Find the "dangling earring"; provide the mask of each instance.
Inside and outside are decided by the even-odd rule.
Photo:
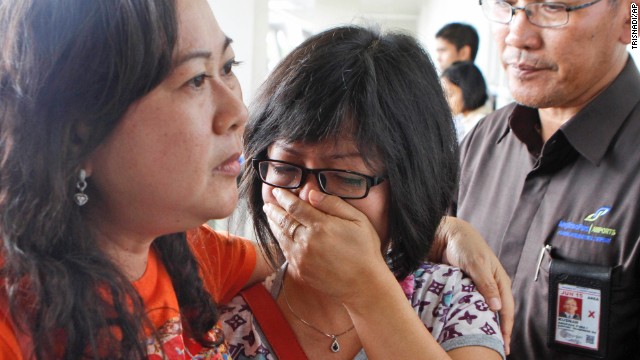
[[[84,192],[85,188],[87,187],[86,176],[86,172],[84,169],[80,169],[78,177],[78,180],[76,184],[76,188],[78,189],[78,192],[74,194],[74,200],[78,206],[83,206],[88,202],[89,198]]]

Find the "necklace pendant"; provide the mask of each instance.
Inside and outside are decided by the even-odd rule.
[[[333,341],[330,348],[333,353],[336,353],[340,351],[340,346],[337,340],[337,337],[332,335]]]

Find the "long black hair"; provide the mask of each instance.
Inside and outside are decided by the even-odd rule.
[[[437,227],[449,204],[457,181],[457,142],[452,118],[435,69],[427,54],[412,36],[395,33],[381,34],[374,30],[353,26],[332,29],[311,37],[291,52],[278,66],[262,87],[256,100],[250,108],[250,117],[245,136],[245,154],[248,159],[265,157],[268,147],[278,140],[314,143],[328,139],[337,139],[347,131],[351,134],[366,162],[380,161],[385,168],[390,186],[389,231],[391,244],[388,254],[392,269],[398,278],[402,278],[415,269],[426,256]],[[247,199],[257,235],[274,265],[283,260],[262,210],[261,182],[253,169],[247,167],[242,179],[241,192]]]
[[[153,89],[170,73],[177,39],[177,20],[174,0],[62,0],[52,1],[30,0],[0,0],[0,225],[2,290],[9,295],[11,314],[16,324],[30,335],[37,358],[146,358],[145,331],[153,331],[139,296],[126,277],[97,245],[84,213],[72,200],[80,164],[109,135],[130,105]],[[205,333],[215,324],[217,316],[215,305],[203,286],[198,273],[198,265],[188,246],[184,233],[157,238],[153,244],[169,271],[182,311],[195,338],[204,342]]]

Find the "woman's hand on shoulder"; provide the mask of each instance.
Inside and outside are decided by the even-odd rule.
[[[509,345],[514,319],[514,301],[511,286],[511,280],[493,252],[481,235],[466,221],[453,217],[445,217],[441,223],[428,259],[434,262],[441,262],[458,267],[468,274],[493,311],[499,311],[501,330],[505,343],[505,352],[509,354]]]

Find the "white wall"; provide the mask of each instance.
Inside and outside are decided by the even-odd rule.
[[[265,39],[268,28],[268,21],[267,0],[208,0],[213,10],[215,16],[221,28],[233,41],[232,46],[235,52],[237,61],[242,61],[241,65],[234,70],[239,79],[243,92],[245,103],[249,102],[258,86],[263,82],[267,72],[267,63]]]

